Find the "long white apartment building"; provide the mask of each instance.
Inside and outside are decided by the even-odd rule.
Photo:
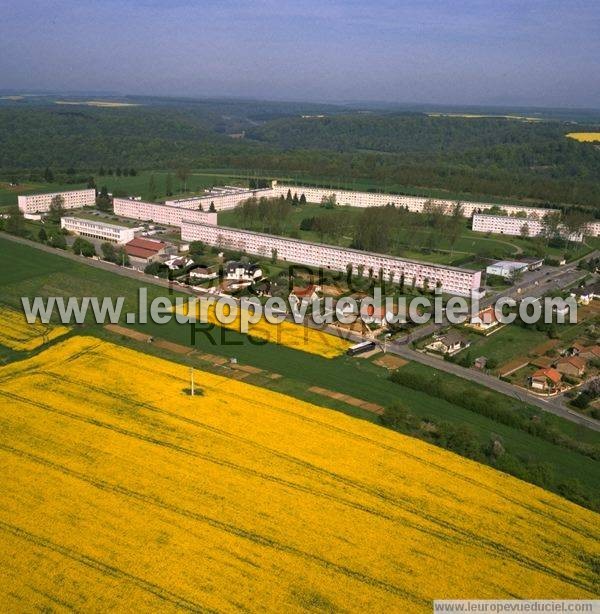
[[[113,208],[116,215],[139,220],[148,221],[171,226],[180,226],[183,219],[209,224],[217,224],[217,214],[213,212],[199,210],[198,208],[192,209],[142,201],[132,200],[125,198],[113,198]]]
[[[444,207],[446,214],[451,214],[457,202],[453,200],[437,199],[397,194],[390,194],[299,186],[280,184],[274,180],[273,185],[273,195],[280,196],[287,196],[288,190],[300,196],[303,192],[308,202],[319,203],[325,197],[335,196],[338,205],[366,208],[371,207],[385,206],[392,203],[396,206],[407,207],[410,212],[421,213],[426,203],[431,201],[433,204]],[[508,214],[514,215],[518,212],[523,212],[529,217],[540,219],[552,210],[543,208],[509,205],[495,205],[491,203],[460,201],[464,216],[469,217],[478,211],[484,211],[496,206]]]
[[[94,189],[86,189],[82,190],[78,190],[48,193],[40,193],[28,195],[18,195],[18,207],[24,214],[49,212],[52,199],[57,196],[62,196],[64,209],[73,209],[91,206],[95,206],[96,193]]]
[[[61,227],[76,234],[84,236],[103,240],[120,244],[130,242],[134,237],[134,229],[113,224],[92,220],[74,217],[61,217]]]
[[[431,290],[439,283],[445,293],[457,295],[469,296],[472,290],[478,290],[481,285],[481,271],[475,271],[448,266],[436,265],[352,249],[332,246],[272,235],[220,226],[199,223],[183,220],[181,227],[182,239],[188,241],[198,240],[209,245],[243,251],[247,253],[270,258],[276,249],[277,258],[290,262],[339,271],[346,271],[349,264],[356,273],[360,265],[364,268],[363,275],[368,277],[370,268],[374,275],[378,275],[381,268],[386,280],[392,272],[397,283],[404,274],[405,284],[410,285],[414,282],[417,287],[423,288],[426,283]]]
[[[518,236],[523,234],[523,227],[526,226],[528,237],[533,237],[540,236],[543,232],[543,224],[538,220],[527,218],[522,218],[485,214],[474,214],[472,221],[472,231]],[[580,242],[583,240],[582,234],[572,234],[569,240]],[[567,233],[564,231],[560,233],[565,237]]]
[[[189,198],[165,201],[165,205],[169,206],[180,207],[192,210],[201,208],[207,212],[210,206],[213,202],[216,211],[228,210],[236,207],[246,200],[253,197],[259,198],[264,197],[272,197],[276,195],[271,188],[257,189],[248,189],[230,186],[226,186],[221,188],[214,188],[203,195]]]

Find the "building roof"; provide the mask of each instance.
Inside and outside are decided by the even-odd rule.
[[[528,263],[521,261],[515,261],[501,260],[503,261],[498,261],[491,264],[486,268],[498,267],[511,269],[519,269],[528,267]]]
[[[569,357],[564,357],[556,361],[557,366],[560,365],[570,364],[579,370],[584,370],[586,365],[585,360],[577,356],[571,356]]]
[[[128,255],[134,257],[147,259],[156,255],[166,247],[166,243],[160,241],[141,238],[137,237],[125,244],[125,250]]]
[[[302,287],[294,287],[292,290],[292,294],[299,298],[304,298],[312,296],[317,290],[317,288],[313,283],[304,288]]]
[[[464,343],[467,339],[457,331],[451,330],[444,334],[439,337],[439,341],[443,343],[448,346],[454,345],[457,343]]]
[[[589,353],[591,353],[600,358],[600,348],[599,344],[594,346],[590,346],[584,347],[581,348],[580,352]]]
[[[555,384],[559,383],[562,378],[561,374],[555,369],[551,368],[544,368],[540,369],[532,374],[532,379],[549,379]]]
[[[381,319],[386,316],[387,311],[385,306],[375,306],[371,304],[366,305],[361,307],[360,311],[362,316],[375,317]]]
[[[493,307],[489,307],[478,312],[478,313],[474,318],[478,318],[484,324],[491,324],[497,321],[495,311]]]

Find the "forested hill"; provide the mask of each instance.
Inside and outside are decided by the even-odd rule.
[[[0,101],[0,171],[3,177],[52,166],[55,170],[69,168],[93,172],[101,166],[152,169],[183,165],[193,168],[230,168],[262,174],[286,176],[346,184],[370,182],[391,188],[441,188],[453,193],[534,199],[543,202],[580,204],[589,209],[600,209],[600,144],[580,143],[564,136],[571,131],[599,131],[598,125],[524,118],[437,116],[414,112],[355,111],[330,105],[271,103],[252,101],[212,101],[125,99],[125,106],[92,107],[89,100],[66,100],[59,104],[51,97]]]

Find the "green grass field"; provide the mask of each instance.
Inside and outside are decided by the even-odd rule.
[[[507,450],[520,458],[550,465],[557,480],[578,479],[591,493],[600,490],[600,477],[597,463],[578,453],[472,412],[460,406],[390,382],[387,378],[388,372],[367,360],[342,357],[330,360],[273,344],[253,345],[245,335],[216,328],[207,335],[199,333],[196,338],[197,347],[212,354],[237,358],[241,364],[248,364],[283,375],[282,379],[264,381],[261,385],[372,420],[374,416],[308,392],[308,387],[314,385],[348,394],[386,406],[400,400],[417,416],[423,419],[432,418],[455,424],[469,424],[483,445],[489,441],[492,434],[501,436]],[[1,302],[19,308],[21,296],[98,296],[125,297],[125,311],[137,309],[136,293],[141,282],[75,262],[0,238],[0,259],[3,265],[0,274],[0,285],[3,289]],[[181,344],[191,344],[191,327],[173,322],[162,325],[154,323],[134,326],[143,332]],[[539,420],[581,440],[600,444],[600,435],[547,414],[542,414]],[[80,330],[86,333],[116,339],[100,326],[88,321]],[[520,412],[540,412],[525,406],[519,401],[510,399],[511,407]],[[165,295],[167,290],[148,285],[149,298]],[[145,351],[158,352],[156,348],[123,341]],[[168,358],[185,362],[191,359],[172,354]]]

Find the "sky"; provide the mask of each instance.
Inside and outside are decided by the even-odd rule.
[[[0,24],[0,89],[24,91],[107,91],[130,94],[212,97],[226,96],[272,100],[299,100],[328,102],[371,101],[465,105],[491,105],[600,108],[600,2],[596,0],[397,0],[254,0],[37,0],[3,0]]]

